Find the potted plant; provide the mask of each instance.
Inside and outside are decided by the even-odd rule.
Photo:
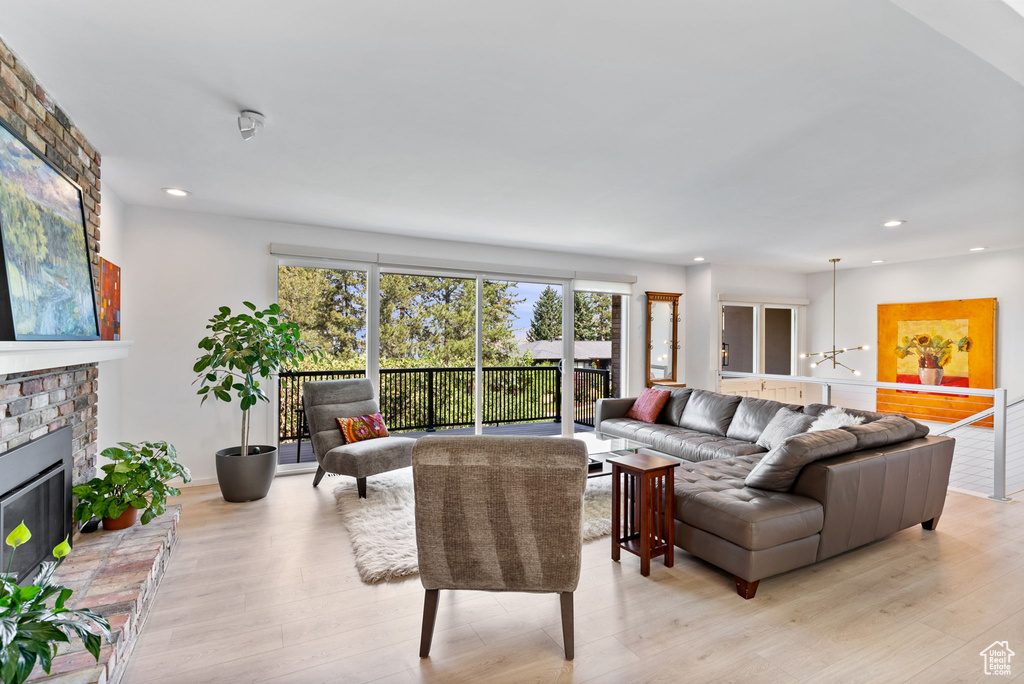
[[[73,487],[73,493],[80,501],[75,511],[75,519],[86,524],[93,518],[102,518],[104,530],[126,529],[136,522],[140,510],[144,511],[141,519],[143,526],[164,512],[167,497],[180,495],[180,490],[166,484],[172,477],[180,477],[183,482],[189,482],[191,477],[188,469],[176,461],[176,449],[166,442],[143,442],[136,444],[121,442],[119,446],[102,450],[101,455],[113,462],[100,467],[104,475]]]
[[[231,404],[237,397],[241,411],[240,446],[226,448],[216,452],[217,477],[223,496],[228,502],[242,502],[264,498],[269,491],[277,467],[277,448],[269,445],[249,445],[250,409],[260,401],[270,401],[259,382],[286,367],[293,367],[307,357],[314,361],[322,359],[320,349],[301,340],[299,326],[288,320],[276,303],[261,311],[251,302],[243,302],[248,311],[233,315],[229,307],[222,306],[206,327],[212,333],[199,342],[198,347],[205,352],[196,362],[193,369],[198,375],[194,383],[200,384],[197,394],[202,397],[201,404],[211,397]]]
[[[895,352],[898,358],[902,359],[912,354],[918,355],[919,377],[922,384],[941,385],[944,374],[944,368],[952,359],[953,347],[962,352],[969,352],[971,345],[970,337],[965,336],[958,340],[947,339],[939,335],[932,335],[922,334],[911,337],[907,336],[903,338],[903,344],[896,347]]]
[[[9,576],[15,550],[31,538],[30,530],[21,522],[6,538],[6,544],[11,547],[7,572],[0,575],[0,680],[5,684],[20,684],[28,678],[37,662],[48,675],[58,643],[69,643],[72,636],[77,636],[82,640],[87,651],[98,661],[103,638],[110,639],[110,627],[106,619],[87,609],[74,610],[64,607],[73,590],[53,582],[52,577],[58,562],[44,562],[30,585],[21,586]],[[51,552],[59,560],[71,551],[66,538]]]

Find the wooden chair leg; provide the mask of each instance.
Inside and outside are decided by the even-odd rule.
[[[431,590],[427,589],[425,593],[424,607],[422,623],[420,650],[419,654],[421,658],[425,658],[429,656],[438,607],[439,597],[439,590]]]
[[[737,576],[734,577],[737,592],[743,599],[750,599],[754,598],[760,580],[754,581],[751,582]]]
[[[365,477],[363,478],[357,478],[357,484],[358,494],[359,498],[366,498],[367,486],[367,481]]]
[[[573,592],[564,592],[560,594],[560,601],[562,628],[565,654],[566,660],[574,660],[574,611]]]
[[[926,530],[936,530],[939,520],[941,516],[935,516],[935,517],[922,523],[922,527]]]
[[[313,485],[316,488],[320,482],[326,473],[326,471],[322,467],[318,466],[318,468],[314,478]]]

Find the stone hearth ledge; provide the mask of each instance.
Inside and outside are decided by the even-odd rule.
[[[91,534],[76,534],[72,551],[58,569],[55,576],[58,581],[74,591],[68,607],[91,609],[107,618],[110,623],[112,634],[111,642],[103,645],[98,664],[76,638],[70,645],[64,643],[59,647],[49,677],[37,666],[30,679],[41,684],[118,684],[147,617],[177,538],[177,530],[181,506],[168,506],[165,513],[144,526],[138,523],[125,530],[108,532],[101,529]]]

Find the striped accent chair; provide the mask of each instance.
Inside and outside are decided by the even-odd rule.
[[[305,382],[303,386],[303,405],[318,466],[312,486],[317,486],[326,473],[346,475],[356,478],[359,497],[366,498],[366,477],[410,466],[415,439],[405,437],[387,436],[347,444],[337,424],[337,418],[372,415],[380,411],[372,384],[368,378]]]
[[[429,656],[440,590],[466,590],[559,593],[566,659],[573,659],[573,593],[578,583],[581,563],[583,495],[586,485],[588,459],[585,446],[581,441],[553,437],[457,436],[429,436],[419,439],[413,451],[417,543],[420,575],[425,592],[420,658]]]

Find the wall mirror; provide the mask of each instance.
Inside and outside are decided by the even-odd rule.
[[[647,330],[647,386],[677,383],[677,365],[679,346],[678,338],[679,308],[680,293],[646,292],[648,305]]]

